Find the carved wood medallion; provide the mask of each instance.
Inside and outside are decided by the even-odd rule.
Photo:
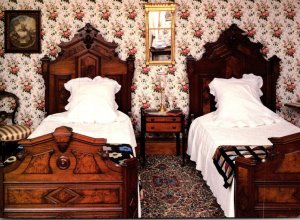
[[[70,159],[66,156],[63,155],[59,157],[56,162],[58,168],[62,169],[63,170],[67,169],[68,167],[69,169],[70,163]]]

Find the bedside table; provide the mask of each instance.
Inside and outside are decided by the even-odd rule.
[[[141,149],[140,149],[142,164],[143,167],[146,162],[145,153],[145,149],[146,133],[176,133],[176,154],[180,156],[180,132],[182,135],[182,165],[186,164],[184,158],[185,156],[184,150],[185,146],[184,123],[184,114],[180,114],[175,116],[169,115],[167,113],[158,111],[156,112],[148,111],[142,108],[141,111],[141,130],[140,145]]]

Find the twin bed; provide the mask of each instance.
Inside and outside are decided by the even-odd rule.
[[[190,56],[187,60],[187,71],[190,84],[190,118],[192,122],[189,131],[187,153],[192,161],[196,161],[196,169],[200,171],[227,217],[295,217],[300,215],[300,165],[299,161],[300,151],[300,128],[280,119],[275,123],[253,127],[226,127],[219,125],[229,125],[226,120],[219,124],[215,123],[216,117],[220,111],[220,98],[216,93],[214,98],[210,93],[215,83],[211,83],[214,78],[223,78],[220,85],[225,85],[223,79],[240,78],[254,74],[261,77],[263,81],[261,102],[274,112],[276,105],[276,82],[279,75],[279,59],[275,56],[266,61],[260,51],[262,44],[251,42],[244,33],[235,24],[223,32],[217,41],[213,43],[208,43],[205,47],[206,51],[201,60],[196,61]],[[238,157],[235,161],[235,180],[231,186],[225,188],[223,178],[212,161],[216,150],[220,146],[240,146],[242,145],[253,146],[257,145],[268,146],[273,145],[272,149],[265,160],[259,161],[250,158]],[[228,101],[232,106],[226,106],[230,111],[225,118],[235,118],[244,113],[237,110],[245,103],[236,103],[243,91],[232,91],[232,96]],[[233,88],[229,87],[218,88],[221,96]],[[251,109],[249,115],[256,112],[260,113],[258,109]],[[237,79],[230,79],[231,82],[240,83]],[[250,120],[256,119],[250,116]]]
[[[130,88],[134,72],[134,58],[130,57],[124,62],[118,58],[115,52],[117,44],[106,42],[93,26],[87,24],[84,28],[80,29],[71,41],[60,44],[61,51],[58,57],[53,62],[47,57],[42,58],[42,70],[45,83],[45,109],[48,115],[28,139],[21,142],[24,147],[24,151],[20,152],[15,163],[0,170],[1,182],[1,208],[0,217],[11,218],[133,218],[138,216],[138,187],[137,160],[135,156],[136,141],[130,118],[126,115],[131,111],[131,93]],[[104,107],[108,107],[110,116],[106,115],[108,111],[103,111]],[[105,105],[113,105],[113,112],[109,107]],[[69,111],[64,110],[68,103]],[[92,99],[86,94],[92,94]],[[68,88],[64,86],[68,83]]]

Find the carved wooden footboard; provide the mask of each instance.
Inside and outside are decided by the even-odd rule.
[[[249,218],[262,217],[300,217],[300,133],[291,135],[280,138],[270,138],[270,140],[273,144],[273,149],[271,154],[264,162],[260,162],[240,157],[236,158],[236,178],[235,207],[236,217],[245,217]]]
[[[137,217],[138,196],[137,187],[137,158],[127,159],[123,164],[119,165],[112,162],[108,159],[108,155],[102,151],[102,145],[106,144],[106,139],[92,138],[72,132],[71,128],[63,127],[59,127],[53,133],[22,142],[25,150],[19,155],[17,162],[1,170],[0,174],[3,179],[1,183],[1,189],[4,192],[0,196],[4,204],[1,208],[1,217],[10,218],[130,218]]]

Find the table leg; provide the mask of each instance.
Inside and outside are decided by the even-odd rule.
[[[182,136],[182,166],[185,166],[185,153],[186,155],[185,148],[185,142],[186,144],[185,135],[183,131]]]
[[[176,155],[179,156],[180,154],[180,133],[176,133]]]
[[[145,151],[145,134],[141,134],[141,138],[140,147],[141,147],[140,152],[141,160],[141,164],[144,168],[146,162]]]

